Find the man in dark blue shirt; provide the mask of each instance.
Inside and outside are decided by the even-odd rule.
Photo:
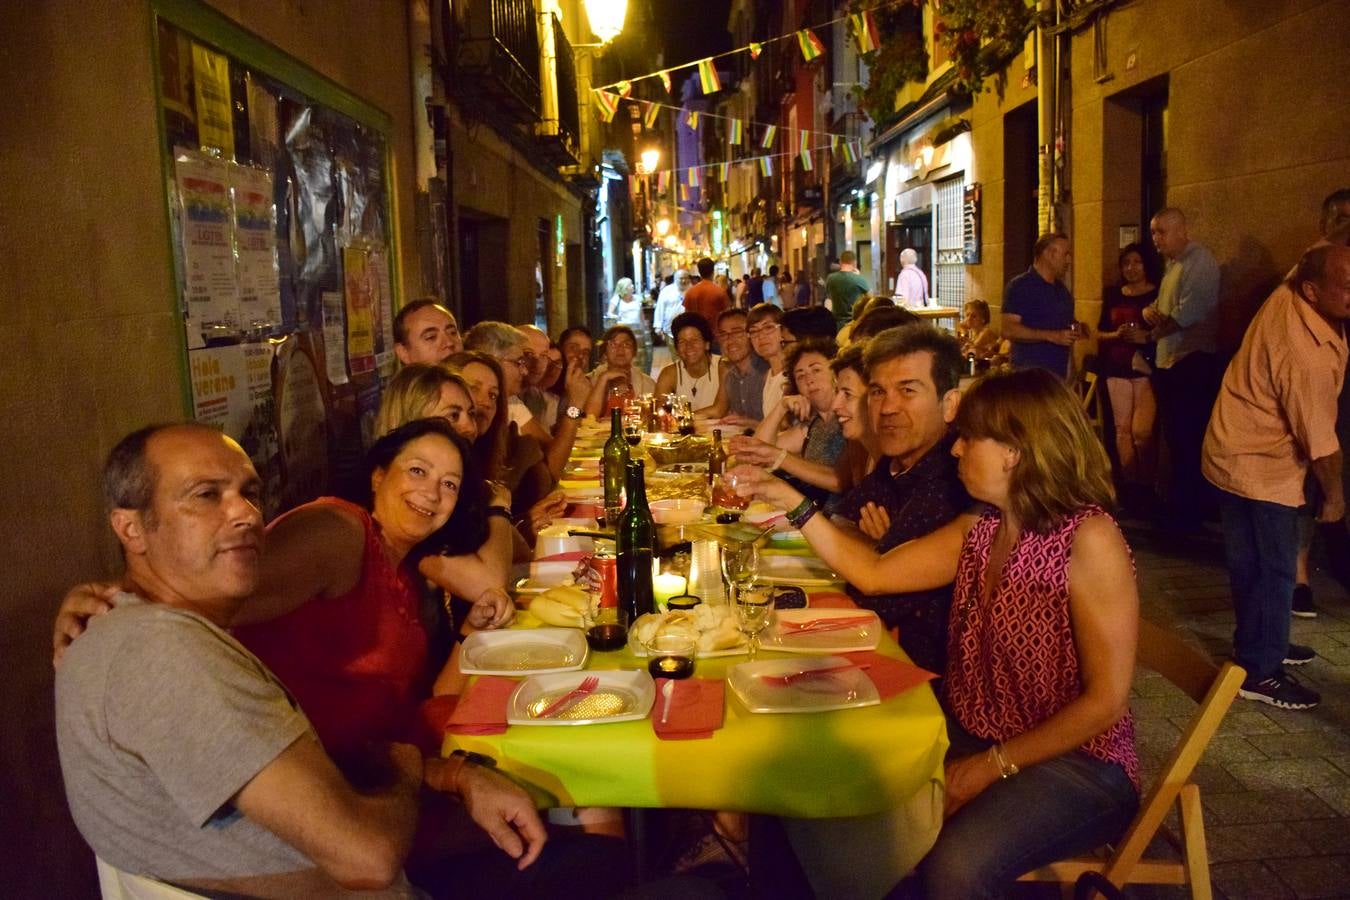
[[[1068,237],[1061,233],[1048,233],[1040,236],[1034,246],[1034,261],[1029,269],[1011,280],[1006,287],[1002,311],[1002,333],[1012,344],[1011,362],[1015,368],[1043,367],[1062,377],[1067,377],[1072,344],[1087,335],[1086,326],[1074,321],[1074,300],[1061,280],[1068,266],[1071,257]]]

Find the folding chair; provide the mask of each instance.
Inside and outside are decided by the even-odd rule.
[[[1174,748],[1172,754],[1141,801],[1139,811],[1118,845],[1101,855],[1062,860],[1023,875],[1019,880],[1063,883],[1069,896],[1073,885],[1085,872],[1099,872],[1116,888],[1129,883],[1190,885],[1192,898],[1207,900],[1212,897],[1199,787],[1188,780],[1225,715],[1246,675],[1244,670],[1230,661],[1217,668],[1199,651],[1186,644],[1173,632],[1141,619],[1137,663],[1158,673],[1198,702],[1199,707]],[[1163,829],[1163,835],[1180,848],[1183,860],[1146,859],[1142,856],[1174,803],[1179,807],[1181,833],[1178,837]]]
[[[1098,377],[1095,372],[1085,369],[1080,374],[1080,379],[1076,387],[1076,392],[1080,400],[1084,412],[1090,424],[1100,438],[1103,433],[1103,425],[1101,417],[1101,404],[1098,394]]]

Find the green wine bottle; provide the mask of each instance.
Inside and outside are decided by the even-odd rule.
[[[602,456],[602,477],[604,493],[604,512],[607,526],[612,528],[617,526],[623,504],[622,499],[626,474],[626,467],[629,461],[629,450],[623,434],[622,410],[619,406],[611,410],[611,434],[604,446]]]
[[[652,576],[655,544],[655,526],[645,494],[644,475],[644,463],[640,460],[628,462],[626,483],[627,503],[619,519],[616,532],[617,554],[617,584],[620,604],[628,613],[630,624],[640,616],[655,611]]]

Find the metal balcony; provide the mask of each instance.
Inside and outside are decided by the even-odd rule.
[[[571,166],[577,164],[579,156],[580,125],[574,52],[556,15],[547,13],[539,15],[539,36],[542,49],[543,102],[541,121],[535,126],[536,144],[550,161],[557,166]]]
[[[492,102],[504,111],[524,122],[533,123],[539,119],[541,108],[540,75],[540,55],[537,16],[533,0],[469,0],[459,5],[459,31],[455,61],[462,87],[460,102]]]

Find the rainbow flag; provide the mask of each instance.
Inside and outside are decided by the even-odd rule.
[[[852,26],[860,55],[877,50],[880,45],[879,33],[873,13],[870,9],[861,13],[850,14],[849,19]]]
[[[669,190],[670,174],[670,170],[662,170],[657,173],[657,189],[658,193],[665,193]]]
[[[700,187],[700,179],[698,167],[689,167],[687,181],[690,188]]]
[[[662,70],[657,73],[663,85],[665,90],[669,93],[672,87],[672,84],[669,72],[666,70]]]
[[[631,95],[632,87],[631,81],[619,81],[614,85],[620,97],[626,99]]]
[[[813,171],[812,152],[803,144],[800,151],[800,155],[803,171]]]
[[[854,142],[850,140],[843,141],[843,149],[842,154],[845,162],[850,164],[857,161],[857,154],[854,148]]]
[[[653,129],[656,124],[661,108],[656,102],[644,101],[645,107],[644,120],[644,126],[649,129]]]
[[[741,120],[736,118],[731,118],[729,128],[729,143],[733,145],[741,145],[743,141],[743,125]]]
[[[725,182],[729,176],[729,170],[730,162],[722,162],[718,164],[719,181]]]
[[[711,58],[706,58],[698,62],[698,71],[703,95],[712,94],[721,90],[721,84],[720,77]]]
[[[761,148],[768,149],[772,147],[776,136],[777,126],[773,125],[767,125],[761,143]]]
[[[795,32],[804,62],[810,62],[824,54],[825,48],[820,40],[811,29],[807,28]]]
[[[759,42],[751,42],[748,46],[748,50],[752,60],[756,60],[761,54],[763,50],[763,45]]]
[[[687,126],[692,130],[697,130],[699,119],[699,112],[696,110],[689,110],[686,119]]]
[[[614,119],[620,100],[619,96],[608,91],[597,89],[595,93],[598,113],[602,121],[608,123]]]
[[[774,175],[773,159],[769,156],[761,156],[759,160],[760,171],[762,175],[767,177]]]

